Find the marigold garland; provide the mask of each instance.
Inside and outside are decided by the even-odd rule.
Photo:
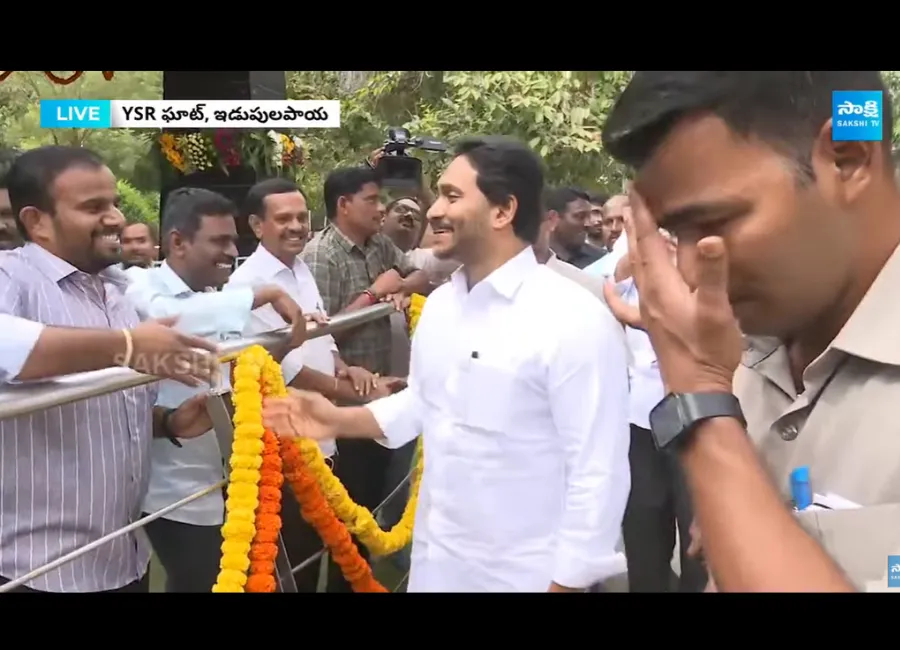
[[[281,486],[286,479],[301,506],[301,515],[316,530],[332,557],[355,592],[387,592],[374,577],[368,563],[360,554],[350,535],[355,535],[374,555],[388,555],[405,547],[411,541],[423,465],[422,440],[418,441],[409,499],[399,523],[389,531],[382,530],[372,512],[355,503],[326,463],[317,444],[307,438],[281,443],[273,433],[264,429],[261,423],[262,396],[282,397],[287,394],[279,367],[262,347],[254,346],[239,354],[233,373],[234,440],[230,464],[232,469],[226,504],[226,519],[222,529],[223,537],[221,567],[213,592],[272,592],[276,590],[275,565],[278,549],[276,541],[281,527]],[[414,334],[425,300],[422,295],[412,295],[407,315],[410,337]]]
[[[276,590],[275,569],[275,561],[278,551],[277,540],[282,524],[280,515],[282,487],[284,481],[279,440],[271,431],[265,430],[262,439],[264,445],[260,470],[259,495],[259,504],[256,510],[255,525],[256,533],[249,551],[249,575],[246,586],[246,591],[256,593],[271,593]]]
[[[316,531],[354,592],[361,593],[383,593],[388,591],[374,577],[368,563],[360,554],[348,531],[329,506],[313,474],[305,464],[297,448],[289,444],[285,444],[281,447],[284,464],[284,475],[301,507],[301,515]]]
[[[223,540],[219,574],[212,592],[243,592],[247,581],[247,572],[250,567],[251,544],[256,536],[256,511],[259,505],[259,488],[264,447],[263,439],[264,429],[261,423],[262,400],[261,383],[262,370],[267,353],[261,347],[255,346],[244,351],[239,355],[234,372],[232,399],[235,410],[233,419],[235,427],[229,464],[231,469],[227,491],[225,523],[222,527]]]
[[[354,502],[343,485],[325,461],[317,443],[307,439],[295,439],[294,443],[301,455],[304,462],[314,476],[323,495],[335,514],[353,535],[375,555],[390,555],[406,547],[412,540],[414,520],[423,468],[422,437],[418,441],[409,497],[400,521],[388,531],[382,530],[372,512]],[[407,314],[410,338],[416,328],[426,298],[418,293],[411,296]]]

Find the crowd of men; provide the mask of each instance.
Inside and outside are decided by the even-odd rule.
[[[223,459],[203,401],[210,387],[229,381],[213,354],[219,341],[290,326],[286,343],[273,351],[292,393],[264,404],[264,421],[277,435],[314,438],[355,501],[373,510],[409,472],[416,438],[423,436],[426,459],[410,560],[409,591],[596,591],[626,566],[631,591],[876,591],[892,584],[885,560],[900,549],[897,441],[888,412],[898,387],[894,305],[900,276],[900,198],[890,153],[890,105],[885,93],[885,141],[832,141],[829,98],[835,90],[884,90],[878,72],[637,72],[607,118],[605,149],[635,171],[627,193],[609,198],[574,188],[545,187],[543,162],[522,143],[497,136],[461,140],[436,185],[384,201],[376,151],[362,165],[332,170],[323,184],[327,227],[311,236],[309,204],[302,188],[282,177],[258,182],[240,207],[210,190],[184,187],[165,200],[159,234],[144,224],[129,224],[118,208],[114,177],[98,156],[82,148],[41,147],[12,158],[0,190],[0,323],[9,334],[0,347],[0,382],[22,381],[119,365],[157,374],[163,381],[0,422],[0,584],[19,578],[54,559],[221,480]],[[125,535],[19,588],[54,592],[146,592],[150,546],[164,568],[169,592],[209,591],[218,570],[224,495],[216,491],[147,525],[146,532]],[[285,488],[282,533],[291,565],[297,566],[322,546]],[[396,313],[341,334],[307,339],[307,326],[381,302],[395,304]],[[237,218],[246,219],[260,244],[236,269]],[[402,308],[413,293],[429,296],[412,342]],[[314,562],[296,575],[300,591],[316,591],[321,567]],[[402,497],[379,514],[385,527],[400,519]],[[330,566],[328,591],[349,590],[336,567]],[[807,476],[810,499],[795,489],[800,474]],[[670,567],[679,543],[678,576]]]

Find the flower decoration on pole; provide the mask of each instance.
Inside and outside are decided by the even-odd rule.
[[[280,173],[301,167],[305,164],[304,147],[300,138],[272,131],[265,132],[217,129],[186,134],[164,133],[158,137],[159,150],[172,167],[181,174],[217,169],[227,174],[229,170],[241,166],[246,166],[267,174]]]

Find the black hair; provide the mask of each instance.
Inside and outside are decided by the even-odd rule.
[[[607,194],[595,192],[588,192],[588,198],[589,202],[593,205],[603,206],[610,198]]]
[[[233,217],[238,214],[237,207],[233,201],[218,193],[202,188],[185,187],[173,191],[167,198],[162,217],[164,236],[166,240],[172,232],[176,231],[191,241],[201,227],[202,217],[207,216],[226,216]]]
[[[52,192],[53,183],[63,173],[73,167],[86,167],[94,169],[104,166],[102,159],[95,153],[85,148],[66,146],[46,146],[30,150],[15,157],[6,175],[6,184],[9,194],[11,206],[18,230],[25,241],[29,242],[30,238],[20,218],[20,212],[28,206],[53,215],[55,211],[55,202]]]
[[[306,196],[302,189],[294,182],[284,177],[276,177],[258,182],[250,188],[245,198],[243,206],[243,216],[256,215],[261,218],[265,218],[265,198],[274,194],[282,194],[298,192],[307,200]]]
[[[7,176],[12,165],[19,155],[21,155],[19,151],[12,149],[0,149],[0,189],[7,189]]]
[[[823,125],[832,115],[832,92],[843,90],[883,91],[883,139],[889,165],[892,124],[891,98],[878,71],[637,71],[618,99],[606,121],[602,136],[603,146],[614,158],[637,169],[647,161],[677,123],[687,115],[708,112],[719,117],[736,133],[744,137],[756,136],[797,163],[800,182],[812,181],[811,152],[813,143]]]
[[[326,215],[329,220],[335,219],[338,202],[341,197],[350,196],[360,192],[365,185],[373,183],[381,187],[380,179],[375,170],[366,166],[355,166],[357,167],[338,168],[329,173],[324,184],[324,199]]]
[[[477,173],[476,182],[478,188],[492,205],[505,205],[511,196],[517,199],[517,208],[512,223],[515,236],[529,243],[535,243],[543,220],[542,195],[544,184],[544,174],[541,159],[524,144],[516,140],[499,136],[468,137],[457,143],[454,153],[456,157],[465,156]]]
[[[150,237],[157,244],[158,233],[158,229],[156,224],[152,222],[143,221],[139,220],[128,220],[125,227],[129,227],[135,225],[143,225],[147,227]]]
[[[552,210],[560,214],[564,213],[569,203],[580,199],[590,202],[590,198],[587,193],[579,189],[571,187],[562,187],[560,188],[547,188],[544,193],[543,200],[545,210]]]

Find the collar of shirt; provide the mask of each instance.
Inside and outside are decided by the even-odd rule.
[[[511,301],[531,270],[540,267],[530,246],[526,246],[521,252],[496,269],[474,287],[473,290],[482,285],[491,288],[498,294]],[[451,274],[450,281],[456,292],[461,295],[470,293],[463,267]]]
[[[166,289],[172,296],[178,297],[194,293],[194,292],[174,270],[169,266],[167,262],[163,262],[161,266],[147,272],[155,273],[157,279]]]
[[[272,280],[281,273],[290,272],[296,274],[299,267],[305,269],[306,266],[299,257],[295,257],[293,268],[290,268],[276,257],[261,244],[259,244],[256,250],[245,260],[244,265],[249,265],[248,270],[252,271],[255,276],[268,280]]]
[[[354,242],[344,233],[340,229],[336,224],[331,223],[329,228],[323,234],[323,240],[327,237],[332,237],[348,254],[355,248],[363,253],[373,244],[374,236],[368,239],[363,246],[359,246]]]
[[[90,275],[81,271],[68,262],[58,257],[46,249],[32,242],[28,242],[22,248],[22,253],[29,261],[36,268],[55,284],[74,274]],[[116,267],[112,266],[96,274],[102,281],[112,283],[124,291],[127,287],[129,282],[128,277]]]
[[[900,288],[900,246],[892,254],[845,325],[825,351],[835,349],[856,357],[887,365],[900,366],[900,339],[895,331],[900,315],[900,311],[895,296]],[[782,345],[781,341],[772,337],[746,337],[745,344],[744,366],[754,367],[766,360]]]

